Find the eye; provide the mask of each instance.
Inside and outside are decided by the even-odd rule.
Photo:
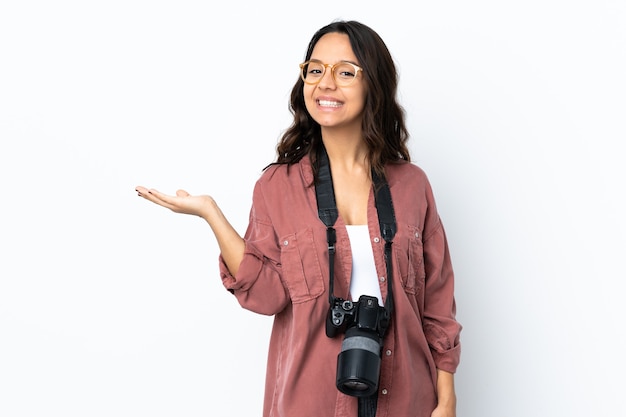
[[[355,78],[356,76],[356,71],[354,66],[346,63],[345,64],[341,64],[336,67],[335,70],[335,76],[346,80]]]
[[[306,72],[305,73],[307,78],[321,78],[324,72],[324,67],[322,64],[314,62],[310,62],[305,68]]]

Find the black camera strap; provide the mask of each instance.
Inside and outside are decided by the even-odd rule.
[[[316,193],[319,219],[327,226],[327,235],[329,258],[329,300],[332,306],[336,299],[334,295],[334,263],[336,236],[334,225],[338,217],[338,210],[336,204],[329,159],[325,147],[321,144],[318,156],[319,167],[318,172],[318,182],[316,186]],[[387,181],[372,169],[372,176],[374,184],[375,200],[381,234],[385,242],[385,249],[384,256],[386,264],[388,293],[385,302],[385,309],[387,321],[386,331],[393,309],[392,276],[392,261],[391,254],[392,242],[397,229],[394,210],[390,191]]]
[[[329,301],[331,306],[335,305],[336,299],[334,295],[334,260],[336,249],[336,232],[334,228],[338,215],[329,160],[325,147],[321,144],[318,156],[319,167],[318,172],[318,182],[316,186],[316,194],[319,218],[327,226],[327,236],[329,259]],[[374,185],[375,201],[381,234],[385,242],[384,256],[386,265],[388,290],[384,308],[385,318],[380,336],[382,340],[390,323],[393,307],[393,300],[392,283],[393,279],[392,264],[392,241],[397,230],[395,217],[390,190],[386,179],[372,169],[372,177]],[[367,397],[358,397],[358,417],[374,417],[377,409],[377,392]]]

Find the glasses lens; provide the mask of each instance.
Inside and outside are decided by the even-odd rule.
[[[313,62],[308,62],[303,65],[301,74],[302,78],[305,82],[310,84],[314,84],[319,82],[323,76],[325,68],[321,63]]]
[[[335,82],[339,85],[345,86],[351,84],[355,79],[357,75],[357,71],[355,67],[351,64],[347,63],[340,63],[334,67],[334,76]]]

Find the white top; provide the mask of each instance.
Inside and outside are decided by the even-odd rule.
[[[350,284],[350,293],[353,301],[357,301],[361,295],[366,295],[378,298],[379,305],[383,306],[382,294],[380,290],[371,242],[367,225],[346,225],[350,241],[352,253],[352,274]]]

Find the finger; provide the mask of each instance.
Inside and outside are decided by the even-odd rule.
[[[147,199],[152,200],[160,194],[157,190],[152,189],[148,189],[145,187],[141,186],[137,186],[135,189],[139,196],[143,197]]]
[[[142,186],[137,186],[135,189],[139,197],[143,197],[144,199],[153,200],[153,196],[150,194],[150,190]]]
[[[159,204],[167,207],[171,209],[175,204],[175,197],[162,193],[155,189],[149,189],[148,192],[149,199]]]
[[[136,189],[139,196],[149,201],[167,208],[171,210],[175,210],[175,206],[176,205],[172,204],[172,198],[162,193],[155,189],[148,189],[139,185]]]
[[[155,189],[148,189],[145,187],[141,186],[137,186],[135,189],[139,196],[141,196],[145,198],[150,199],[151,196],[156,198],[158,199],[162,199],[166,195],[162,193]]]

